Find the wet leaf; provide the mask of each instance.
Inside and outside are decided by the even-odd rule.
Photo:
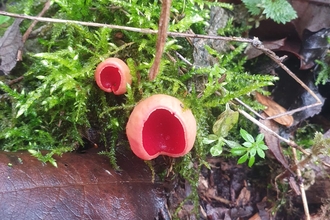
[[[48,163],[44,164],[33,157],[28,152],[20,153],[10,153],[2,152],[0,155],[0,219],[121,219],[154,219],[164,204],[163,200],[156,192],[157,188],[155,184],[151,182],[151,172],[144,162],[135,157],[129,151],[117,153],[118,164],[122,170],[121,172],[115,171],[111,166],[107,157],[98,155],[96,152],[88,152],[84,154],[72,153],[63,154],[63,157],[56,157],[58,169]]]
[[[0,71],[7,75],[16,65],[17,61],[17,56],[18,50],[19,50],[23,47],[22,36],[22,35],[19,29],[19,26],[23,19],[16,19],[12,25],[8,28],[3,36],[0,40],[0,56],[1,60]]]
[[[312,33],[306,30],[304,33],[306,33],[304,37],[300,54],[303,58],[301,61],[301,65],[300,68],[303,69],[309,69],[315,65],[315,60],[322,60],[325,56],[327,53],[328,49],[330,46],[328,42],[328,38],[330,37],[330,28],[326,28],[328,29],[323,29],[314,33]]]
[[[238,121],[239,113],[230,109],[228,103],[226,106],[226,110],[220,114],[217,121],[215,123],[213,127],[213,130],[214,134],[215,134],[222,137],[226,137],[230,131]]]
[[[283,165],[284,168],[289,169],[289,165],[286,158],[284,157],[280,143],[279,139],[277,138],[273,135],[261,128],[260,127],[260,131],[265,137],[265,141],[268,147],[269,151],[266,152],[268,156],[273,156],[270,158],[274,158]],[[264,120],[260,119],[259,121],[267,127],[277,133],[279,132],[279,125],[272,120]],[[262,116],[266,116],[264,112]]]
[[[330,11],[330,1],[326,0],[321,3],[321,1],[309,1],[295,0],[291,0],[293,8],[297,11],[298,17],[299,18],[292,21],[292,22],[295,26],[295,28],[299,35],[302,40],[303,37],[304,30],[307,29],[312,32],[316,32],[324,28],[329,28],[330,26],[330,21],[329,17]]]
[[[267,107],[264,111],[268,116],[274,116],[283,113],[287,112],[287,110],[269,98],[261,94],[256,92],[256,100],[260,103]],[[279,123],[288,127],[292,125],[294,121],[293,117],[290,115],[285,115],[274,119],[273,120]]]

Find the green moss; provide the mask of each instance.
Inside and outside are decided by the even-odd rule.
[[[120,39],[115,38],[117,31],[105,28],[95,28],[82,26],[75,24],[53,24],[48,37],[38,40],[46,49],[37,53],[26,54],[28,62],[25,67],[24,79],[17,84],[9,86],[4,83],[0,84],[2,92],[0,107],[1,123],[0,138],[1,148],[8,151],[29,150],[42,161],[56,162],[51,160],[52,155],[74,150],[83,144],[89,129],[96,130],[102,143],[107,149],[102,153],[109,156],[111,164],[117,169],[115,153],[118,145],[128,145],[125,134],[125,128],[128,117],[137,102],[154,94],[161,93],[175,96],[184,102],[185,106],[191,109],[196,118],[198,127],[196,142],[193,151],[186,156],[178,160],[174,167],[177,174],[188,180],[193,187],[190,198],[198,205],[197,187],[199,168],[208,164],[205,160],[212,146],[203,144],[203,139],[212,133],[212,127],[218,116],[225,108],[225,104],[238,97],[255,107],[249,94],[255,90],[260,91],[265,86],[270,85],[275,78],[271,76],[251,75],[243,69],[245,59],[241,54],[247,45],[239,44],[234,51],[220,54],[211,48],[207,48],[209,53],[218,58],[219,63],[211,67],[190,68],[183,62],[174,62],[165,54],[161,62],[160,73],[154,81],[149,81],[148,74],[155,52],[156,36],[126,31],[122,31],[123,35]],[[57,0],[52,4],[53,17],[57,18],[87,21],[154,29],[158,29],[159,9],[159,1],[139,0],[130,1],[104,0],[95,2],[82,0],[74,1]],[[109,57],[119,57],[127,62],[133,76],[133,82],[126,95],[118,96],[105,93],[99,89],[94,81],[94,71],[98,63]],[[200,0],[184,1],[176,0],[172,2],[170,31],[185,31],[193,26],[194,30],[201,33],[208,21],[209,8],[213,3]],[[175,39],[169,38],[165,50],[171,56],[178,49],[186,59],[190,59],[193,48],[185,39]],[[198,84],[191,79],[197,76],[206,79],[202,92],[197,89]],[[50,149],[50,153],[44,156],[37,152]],[[240,118],[240,123],[244,127],[247,122]],[[32,12],[32,5],[28,6],[27,11]],[[236,138],[235,133],[229,138]],[[196,169],[190,168],[196,165]]]

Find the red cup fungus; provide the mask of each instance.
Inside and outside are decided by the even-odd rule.
[[[162,94],[156,94],[138,103],[130,115],[126,128],[126,132],[132,151],[139,157],[144,160],[150,160],[155,158],[160,155],[167,155],[173,157],[178,157],[183,156],[191,150],[194,144],[197,130],[196,121],[190,109],[184,109],[183,103],[174,97]]]
[[[117,58],[108,58],[99,64],[96,69],[94,74],[97,85],[104,91],[107,92],[112,92],[117,95],[124,94],[127,90],[127,83],[131,85],[132,79],[128,66],[121,60]]]

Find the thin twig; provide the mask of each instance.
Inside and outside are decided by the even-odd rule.
[[[294,148],[295,148],[302,152],[306,155],[310,155],[311,154],[296,144],[294,141],[284,138],[266,126],[261,123],[246,112],[244,110],[238,109],[239,113],[240,113],[244,116],[249,120],[260,127],[265,130],[279,139],[283,141]]]
[[[22,38],[22,42],[25,43],[25,42],[29,36],[35,26],[38,22],[37,20],[34,20],[24,34]],[[50,8],[50,2],[51,4],[50,0],[48,0],[45,4],[43,9],[42,10],[38,15],[38,17],[40,17],[44,15],[46,11]]]
[[[305,214],[306,218],[306,220],[310,220],[310,216],[309,211],[308,204],[304,187],[304,185],[303,181],[300,181],[299,185],[301,193],[302,200]],[[299,162],[297,158],[296,149],[294,148],[292,148],[292,150],[294,158],[295,164],[299,164],[297,163]],[[296,171],[298,178],[301,178],[301,172],[298,166]]]
[[[282,59],[275,54],[274,52],[269,49],[264,47],[264,45],[260,44],[258,39],[256,39],[256,42],[252,43],[253,46],[263,52],[275,62],[284,70],[296,81],[309,93],[315,98],[317,102],[310,106],[317,105],[321,105],[322,103],[322,102],[316,94],[302,81],[288,68],[282,63]]]
[[[142,33],[145,34],[158,34],[158,30],[155,30],[143,28],[138,28],[125,26],[106,24],[90,22],[85,22],[73,20],[56,19],[52,18],[40,17],[25,15],[16,14],[3,11],[0,11],[0,15],[10,16],[11,17],[20,18],[39,21],[42,22],[63,23],[66,24],[76,24],[85,26],[98,27],[103,27],[113,29],[117,29],[129,31]],[[227,37],[211,35],[206,35],[186,33],[174,32],[167,32],[167,35],[173,37],[185,37],[196,38],[209,39],[229,41],[233,41],[247,43],[261,43],[260,41],[256,39],[252,39],[237,37]]]
[[[149,80],[154,80],[157,75],[158,74],[161,61],[166,41],[170,14],[171,2],[173,0],[165,0],[162,2],[161,15],[160,13],[158,32],[156,46],[156,52],[154,61],[152,66],[149,71]]]

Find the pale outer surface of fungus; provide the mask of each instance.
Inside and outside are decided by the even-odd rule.
[[[126,132],[132,151],[139,157],[144,160],[150,160],[155,158],[160,155],[167,155],[173,157],[178,157],[183,156],[189,152],[192,148],[196,139],[197,127],[195,118],[192,113],[190,109],[184,109],[183,103],[176,98],[168,95],[161,94],[157,94],[150,97],[138,103],[131,114],[126,127]],[[159,151],[159,152],[153,155],[149,155],[146,151],[143,145],[143,135],[142,133],[144,125],[151,113],[158,109],[164,109],[170,112],[180,121],[182,126],[183,126],[185,138],[185,146],[183,151],[178,154],[174,154],[163,151]]]

